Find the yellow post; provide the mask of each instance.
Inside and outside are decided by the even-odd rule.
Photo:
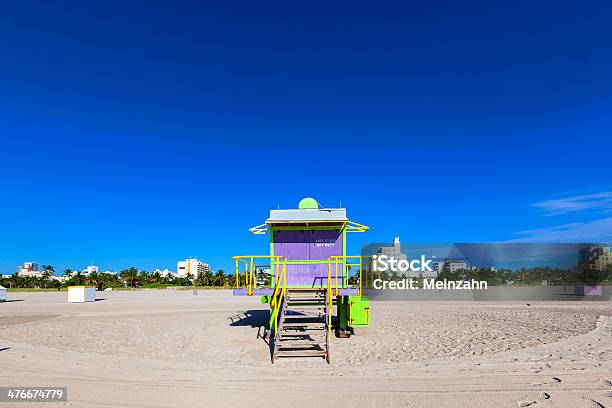
[[[252,296],[253,292],[253,283],[252,279],[253,271],[252,273],[254,263],[254,259],[252,255],[250,258],[250,262],[248,266],[247,279],[248,284],[247,294]]]
[[[235,263],[236,276],[235,283],[235,287],[238,288],[239,288],[239,262],[238,258],[236,258]]]
[[[247,291],[247,295],[250,295],[249,290],[249,281],[248,283],[249,275],[249,263],[247,262],[245,262],[245,284]]]
[[[287,283],[286,274],[286,258],[283,267],[283,298],[286,294],[286,287]]]
[[[331,322],[332,304],[331,283],[331,259],[328,259],[328,286],[327,290],[328,296],[328,304],[327,311],[328,323],[327,321],[328,327],[328,342],[331,337]]]
[[[362,264],[363,266],[362,258],[363,257],[359,256],[359,292],[359,296],[362,296]]]
[[[339,293],[338,284],[338,265],[339,259],[337,256],[335,259],[335,289],[334,294],[336,297]]]

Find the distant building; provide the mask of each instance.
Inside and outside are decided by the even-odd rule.
[[[32,262],[25,262],[24,264],[18,267],[17,268],[17,274],[20,276],[40,277],[42,276],[42,272],[40,270],[40,266],[38,263]]]
[[[438,260],[431,262],[432,268],[436,274],[438,274],[442,272],[444,265],[445,262],[443,261],[436,261]]]
[[[432,261],[432,268],[437,277],[443,270],[447,270],[451,272],[455,272],[459,270],[466,270],[471,269],[466,261],[462,260],[444,259],[446,260]]]
[[[153,271],[153,274],[159,273],[162,277],[174,277],[178,276],[178,274],[166,268],[162,270],[158,268]]]
[[[380,246],[376,252],[376,255],[385,255],[390,258],[393,258],[397,260],[407,260],[407,256],[401,252],[401,248],[400,237],[398,236],[394,238],[392,245],[388,246]]]
[[[400,236],[395,236],[392,244],[379,247],[375,253],[376,256],[381,256],[383,255],[389,258],[392,258],[398,261],[404,260],[404,261],[408,260],[407,255],[401,252],[401,247]],[[418,277],[422,274],[415,272],[410,271],[402,274],[407,277]],[[368,270],[373,271],[373,266],[372,262],[370,259],[369,263]]]
[[[81,271],[82,275],[87,276],[92,273],[98,273],[99,271],[99,267],[95,265],[90,265]]]
[[[194,258],[189,258],[184,261],[177,262],[177,275],[180,277],[187,277],[188,274],[190,274],[195,278],[201,273],[210,272],[210,268],[209,264],[204,263]]]
[[[268,285],[271,280],[273,275],[272,274],[271,269],[267,268],[263,268],[265,269],[258,269],[256,275],[256,285],[259,286],[264,286]]]
[[[609,245],[604,245],[600,246],[593,246],[581,249],[581,257],[580,264],[594,270],[603,270],[612,264],[612,254]]]

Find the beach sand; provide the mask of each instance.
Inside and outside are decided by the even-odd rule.
[[[8,293],[8,302],[0,305],[0,386],[68,386],[68,403],[14,403],[1,406],[134,407],[243,406],[290,407],[323,406],[346,407],[612,407],[612,302],[464,302],[372,302],[372,327],[356,330],[355,336],[347,339],[334,338],[331,343],[331,366],[322,359],[284,359],[271,364],[268,345],[262,337],[269,306],[260,304],[259,298],[232,297],[230,291],[199,291],[195,297],[191,291],[153,290],[128,292],[98,292],[98,301],[86,304],[67,304],[67,293]]]

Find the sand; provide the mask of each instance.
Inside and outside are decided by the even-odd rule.
[[[99,302],[84,304],[67,304],[66,293],[8,293],[9,303],[0,304],[0,386],[67,386],[69,402],[52,404],[18,403],[3,406],[136,407],[240,406],[295,407],[310,406],[363,407],[612,407],[612,302],[521,302],[372,302],[372,327],[358,330],[350,339],[332,339],[330,366],[322,359],[286,359],[270,365],[268,344],[261,336],[269,310],[256,298],[234,297],[227,291],[200,291],[196,297],[189,291],[156,290],[148,291],[98,293]]]

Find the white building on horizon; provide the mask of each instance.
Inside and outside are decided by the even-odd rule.
[[[391,246],[380,246],[376,252],[377,255],[385,255],[390,258],[393,258],[397,260],[407,260],[407,256],[401,252],[401,248],[400,237],[396,235]]]
[[[162,270],[158,268],[153,271],[153,274],[159,273],[162,277],[176,277],[178,276],[177,272],[172,271],[167,268],[165,268]]]
[[[99,267],[95,265],[90,265],[81,271],[82,275],[87,276],[92,273],[98,273],[99,271]]]
[[[270,268],[263,268],[261,269],[257,269],[256,274],[256,285],[259,286],[267,286],[273,277],[273,275]]]
[[[612,253],[610,245],[606,244],[602,245],[592,246],[581,249],[581,255],[580,264],[589,268],[593,270],[604,270],[610,265],[612,265]]]
[[[194,279],[201,273],[210,272],[210,265],[202,262],[194,258],[189,258],[185,260],[177,262],[177,276],[182,277],[186,277],[189,273]]]
[[[401,247],[400,236],[395,236],[393,242],[393,244],[379,247],[375,253],[375,255],[379,256],[383,255],[401,262],[401,260],[405,261],[408,259],[406,254],[401,252]],[[418,277],[419,273],[409,271],[404,273],[400,274],[407,277]],[[369,270],[373,270],[373,266],[370,260]]]
[[[22,265],[17,267],[17,275],[20,276],[41,277],[42,276],[42,272],[40,270],[40,266],[38,263],[34,262],[26,262]]]
[[[443,259],[445,260],[433,261],[432,264],[433,268],[436,275],[440,274],[444,269],[447,265],[449,272],[453,273],[459,270],[463,270],[474,269],[474,267],[469,267],[468,263],[464,260],[458,259],[459,260],[447,259]]]

